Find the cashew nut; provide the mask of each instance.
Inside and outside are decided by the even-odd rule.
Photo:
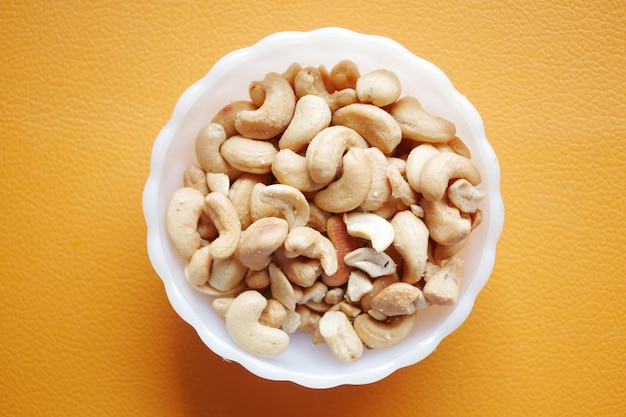
[[[394,240],[394,229],[390,222],[383,218],[373,213],[360,212],[344,213],[343,219],[346,225],[348,234],[352,236],[358,237],[369,240],[374,249],[381,252],[387,249]]]
[[[420,102],[415,97],[409,96],[405,96],[396,102],[390,107],[389,112],[398,123],[402,130],[403,137],[417,141],[428,142],[447,142],[454,138],[456,131],[455,125],[446,119],[432,115],[424,110]]]
[[[418,282],[422,277],[428,256],[428,252],[429,230],[422,220],[409,211],[400,211],[392,218],[391,222],[394,232],[394,239],[393,243],[394,247],[402,257],[406,265],[402,280],[411,284]]]
[[[372,309],[371,302],[374,297],[383,289],[387,286],[393,283],[401,281],[400,280],[397,273],[386,275],[376,278],[372,282],[372,290],[362,296],[360,300],[360,304],[363,311],[368,311]]]
[[[183,175],[183,187],[189,187],[198,189],[203,195],[207,195],[210,190],[207,183],[207,175],[199,166],[195,165],[190,165],[185,171]]]
[[[302,256],[294,258],[288,258],[284,252],[284,248],[280,248],[274,252],[273,260],[282,270],[289,280],[291,282],[301,287],[306,288],[312,286],[320,275],[322,271],[322,268],[319,259],[309,258]]]
[[[253,222],[247,229],[242,232],[239,240],[236,253],[239,259],[245,266],[254,271],[262,270],[270,264],[273,252],[282,245],[286,238],[289,227],[287,222],[283,219],[275,217],[266,217]]]
[[[294,113],[296,102],[296,97],[292,88],[288,81],[280,75],[274,72],[270,72],[266,74],[262,84],[265,91],[265,98],[262,105],[257,110],[244,110],[237,113],[235,120],[235,127],[240,134],[248,138],[255,139],[269,139],[276,136],[285,130],[291,120]]]
[[[302,68],[296,76],[294,80],[294,89],[298,97],[303,97],[310,94],[319,96],[325,100],[329,107],[332,113],[342,107],[358,101],[355,89],[344,89],[329,93],[318,69],[314,67],[309,67]]]
[[[384,110],[372,104],[360,103],[354,103],[338,109],[333,115],[332,122],[335,125],[341,125],[349,127],[358,132],[369,144],[378,148],[385,154],[390,154],[400,142],[402,138],[402,132],[396,120],[388,113]]]
[[[212,221],[219,233],[218,237],[209,244],[211,252],[211,256],[215,259],[221,259],[230,257],[236,250],[241,231],[241,224],[237,212],[230,199],[224,195],[218,192],[210,192],[204,199],[204,212]]]
[[[252,189],[250,196],[250,211],[251,219],[253,222],[265,217],[281,217],[282,212],[279,208],[273,205],[263,202],[259,197],[261,191],[269,185],[262,183],[256,183]]]
[[[222,298],[217,298],[213,300],[212,305],[213,308],[220,318],[225,319],[228,309],[234,300],[234,297],[220,297]]]
[[[271,184],[261,189],[258,195],[258,199],[265,203],[278,208],[288,223],[290,228],[304,226],[308,223],[310,215],[310,207],[306,198],[302,192],[293,186],[282,184]]]
[[[296,298],[294,288],[293,286],[279,266],[271,262],[268,267],[270,279],[270,286],[272,297],[282,303],[287,309],[292,311],[295,310],[296,302]]]
[[[267,288],[270,284],[269,270],[266,268],[259,270],[248,270],[244,278],[244,282],[248,288],[253,289],[261,290]]]
[[[241,284],[245,276],[248,269],[245,265],[242,264],[236,256],[231,256],[227,258],[214,258],[212,262],[208,283],[211,287],[221,292],[231,292]]]
[[[393,103],[401,96],[401,84],[399,79],[394,72],[384,69],[378,69],[363,75],[356,81],[356,90],[357,96],[361,102],[371,103],[379,107],[383,107]]]
[[[245,173],[235,180],[230,189],[229,196],[240,220],[242,230],[245,230],[252,222],[251,204],[252,192],[256,184],[269,182],[269,179],[265,175]]]
[[[481,175],[478,169],[472,164],[470,160],[455,153],[447,152],[440,152],[427,160],[422,169],[419,187],[424,198],[431,201],[440,200],[444,195],[451,179],[456,179],[463,178],[469,181],[473,185],[478,185],[481,181]]]
[[[259,323],[261,315],[267,304],[267,299],[257,291],[253,290],[248,290],[238,295],[233,301],[228,309],[225,319],[228,332],[236,344],[247,352],[262,357],[273,357],[281,353],[286,350],[289,344],[289,337],[287,333],[282,330],[265,326]]]
[[[472,229],[471,219],[469,215],[462,215],[458,208],[454,207],[446,196],[440,200],[432,201],[426,199],[422,199],[420,204],[424,210],[424,218],[423,220],[429,231],[430,236],[432,240],[440,244],[449,245],[457,243],[465,239]]]
[[[281,136],[278,145],[280,149],[290,149],[296,152],[301,150],[312,140],[314,136],[325,128],[330,124],[332,116],[329,107],[324,99],[315,95],[306,95],[298,100],[295,107],[295,111],[292,119],[288,126]]]
[[[294,258],[300,256],[311,258],[319,259],[324,273],[328,275],[332,275],[338,270],[338,262],[337,255],[335,248],[330,240],[318,231],[307,226],[295,227],[290,230],[284,243],[284,249],[285,255],[289,258]]]
[[[319,184],[312,179],[308,171],[306,158],[289,149],[281,149],[275,156],[273,164],[271,169],[273,174],[280,183],[290,185],[304,192],[316,191],[323,188],[328,184]]]
[[[375,147],[370,147],[364,150],[364,151],[370,163],[371,171],[371,181],[368,193],[360,208],[367,211],[375,211],[381,208],[391,197],[391,188],[387,176],[387,170],[388,162],[386,157],[381,150]]]
[[[350,274],[347,284],[346,291],[346,296],[349,301],[354,303],[358,303],[364,295],[372,291],[373,285],[370,276],[364,272],[359,270],[353,270]]]
[[[305,333],[313,332],[318,326],[319,320],[321,319],[321,315],[318,313],[313,311],[307,307],[303,305],[298,305],[295,310],[300,316],[300,325],[297,329]]]
[[[345,59],[338,62],[331,70],[329,74],[329,77],[336,90],[351,89],[356,89],[357,80],[361,77],[360,72],[356,64],[350,60]]]
[[[349,149],[343,157],[343,171],[341,176],[335,181],[331,183],[324,189],[316,193],[314,197],[314,201],[317,206],[326,211],[335,213],[348,212],[360,206],[365,199],[368,193],[371,182],[371,170],[369,165],[369,161],[363,149],[356,147]]]
[[[350,252],[362,246],[362,243],[356,238],[349,235],[343,217],[336,215],[329,217],[326,223],[326,232],[329,239],[334,245],[338,260],[338,268],[335,274],[330,275],[322,274],[322,281],[329,286],[335,287],[343,285],[348,281],[352,268],[344,263],[344,256]]]
[[[219,124],[215,123],[211,123],[198,132],[195,144],[195,151],[196,157],[201,168],[206,172],[221,173],[226,173],[232,180],[240,175],[240,171],[230,165],[222,156],[220,152],[221,147],[227,138],[224,128]]]
[[[278,151],[271,142],[256,140],[237,135],[229,138],[222,144],[220,151],[223,158],[232,166],[240,171],[257,174],[263,174],[271,172],[274,159]]]
[[[392,192],[392,196],[398,199],[407,206],[416,205],[418,202],[418,197],[416,192],[404,178],[398,167],[394,165],[388,165],[386,173]]]
[[[362,136],[352,129],[344,126],[331,126],[322,130],[312,138],[306,152],[307,167],[311,177],[315,182],[327,184],[335,178],[341,166],[342,158],[346,150],[352,147],[368,148],[368,144]]]
[[[202,240],[197,228],[198,222],[204,209],[204,195],[197,188],[183,187],[176,191],[170,199],[168,206],[166,217],[166,228],[171,241],[178,252],[187,259],[190,259],[194,252],[200,248]]]
[[[457,179],[448,188],[447,194],[452,204],[454,204],[461,211],[467,213],[474,213],[478,209],[480,202],[485,198],[485,193],[475,187],[468,181],[464,179]]]
[[[414,313],[417,309],[417,302],[422,292],[415,286],[405,282],[396,282],[382,289],[377,295],[372,298],[371,303],[372,308],[389,317]]]
[[[411,150],[407,158],[406,165],[406,178],[411,187],[417,192],[421,192],[420,185],[420,180],[423,167],[427,160],[439,153],[439,150],[430,143],[424,143],[417,146]]]
[[[210,254],[210,249],[207,245],[194,252],[184,270],[185,276],[188,282],[194,287],[203,285],[207,283],[212,262],[212,258]]]
[[[427,300],[435,304],[444,305],[452,305],[458,300],[464,266],[463,260],[457,257],[453,257],[448,261],[435,273],[429,278],[424,287],[423,292]]]
[[[378,349],[387,348],[395,345],[404,340],[409,335],[415,324],[417,313],[392,317],[388,321],[382,322],[374,319],[368,314],[362,314],[356,317],[353,322],[354,329],[362,342],[368,347],[374,349]]]
[[[247,110],[256,110],[257,106],[250,101],[244,100],[238,100],[232,102],[220,109],[211,122],[220,124],[224,130],[227,138],[238,134],[238,133],[235,127],[235,120],[236,116],[240,111]]]
[[[230,179],[226,174],[222,173],[206,173],[205,177],[209,192],[218,192],[226,196],[229,196],[230,184]]]
[[[370,277],[374,278],[394,273],[396,270],[396,263],[386,252],[377,252],[374,248],[364,247],[353,251],[344,256],[344,262],[348,265],[359,269],[367,273]]]
[[[259,319],[260,324],[274,328],[280,328],[283,322],[287,316],[287,310],[282,303],[274,299],[270,298]]]
[[[348,317],[342,311],[327,311],[321,318],[319,322],[319,331],[324,340],[329,347],[332,354],[338,359],[344,362],[351,362],[359,358],[363,352],[363,344],[354,329]]]

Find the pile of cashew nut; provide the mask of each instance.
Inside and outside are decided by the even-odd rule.
[[[365,349],[388,348],[408,337],[417,319],[417,311],[434,304],[451,306],[459,298],[464,262],[458,255],[483,217],[479,206],[485,195],[478,187],[481,176],[452,122],[426,112],[416,97],[401,95],[401,83],[394,73],[383,68],[362,75],[354,62],[343,59],[329,71],[322,67],[303,67],[295,62],[281,74],[272,72],[249,84],[249,99],[230,102],[199,133],[194,144],[198,163],[185,170],[182,187],[172,195],[167,213],[167,230],[173,246],[186,260],[185,277],[192,287],[212,297],[213,308],[224,320],[229,335],[245,351],[263,357],[274,357],[287,349],[291,333],[298,331],[312,334],[312,344],[326,344],[336,358],[347,363],[358,359]]]

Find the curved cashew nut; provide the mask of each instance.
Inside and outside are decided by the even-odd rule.
[[[197,188],[183,187],[175,192],[170,199],[168,206],[166,217],[166,228],[171,241],[178,252],[187,259],[191,258],[195,251],[201,247],[202,241],[201,237],[197,229],[199,220],[202,214],[204,206],[204,195]]]
[[[329,74],[329,78],[336,90],[351,89],[356,89],[357,80],[361,77],[360,72],[357,65],[352,60],[345,59],[338,62],[331,70]]]
[[[290,258],[285,255],[283,247],[274,251],[273,260],[281,269],[290,281],[296,285],[303,288],[308,288],[314,284],[321,273],[322,269],[319,259],[309,258],[302,256],[294,258]]]
[[[241,224],[237,212],[230,199],[224,195],[218,192],[210,192],[204,199],[204,212],[212,221],[218,231],[218,237],[209,244],[211,255],[214,259],[222,259],[230,257],[235,251],[240,237],[241,229]]]
[[[265,98],[262,105],[257,110],[245,110],[241,111],[236,115],[235,122],[235,127],[240,134],[248,138],[255,139],[269,139],[276,136],[285,130],[291,120],[294,113],[296,102],[296,97],[292,88],[288,81],[280,75],[274,72],[268,72],[265,77],[262,84],[265,90]]]
[[[248,269],[245,265],[242,264],[236,256],[229,256],[231,257],[218,259],[214,257],[211,267],[208,283],[209,286],[223,293],[232,292],[242,284]]]
[[[260,192],[268,186],[264,183],[256,183],[252,189],[249,202],[250,208],[251,220],[254,222],[262,218],[269,217],[281,217],[281,210],[277,207],[264,202],[259,198]]]
[[[306,95],[297,101],[293,117],[291,121],[281,136],[278,145],[280,149],[290,149],[297,152],[304,148],[313,138],[317,134],[329,125],[332,117],[330,109],[324,99],[315,95]]]
[[[448,188],[448,197],[452,203],[461,211],[465,213],[474,213],[478,209],[480,202],[485,198],[485,193],[475,187],[468,181],[464,179],[457,179]]]
[[[264,175],[243,173],[238,179],[234,181],[229,191],[229,196],[240,220],[242,230],[244,230],[252,223],[251,204],[252,192],[256,184],[269,182],[270,179]]]
[[[372,298],[371,303],[372,308],[388,317],[410,314],[414,313],[417,309],[417,302],[421,295],[421,290],[415,286],[405,282],[396,282],[382,289],[377,295]]]
[[[373,213],[356,212],[345,213],[343,217],[348,233],[352,236],[363,238],[369,240],[372,246],[376,251],[381,252],[387,249],[394,240],[394,228],[390,222],[383,218]]]
[[[260,324],[259,320],[263,311],[267,305],[267,299],[257,291],[253,290],[248,290],[238,295],[232,302],[226,314],[225,320],[227,329],[234,342],[245,351],[255,355],[268,358],[276,356],[286,350],[289,344],[289,337],[287,333],[281,330]]]
[[[253,102],[245,100],[238,100],[232,102],[220,109],[211,122],[220,124],[224,130],[227,138],[239,134],[235,127],[235,120],[236,116],[240,111],[247,110],[256,110],[257,106]]]
[[[373,290],[373,284],[370,276],[364,272],[359,270],[354,270],[349,274],[349,278],[347,283],[345,295],[348,300],[353,303],[358,303],[366,293],[367,294]]]
[[[426,199],[422,199],[420,204],[424,210],[424,222],[428,229],[432,240],[440,244],[447,245],[451,245],[464,240],[471,231],[472,227],[471,219],[469,215],[463,216],[458,209],[450,204],[446,195],[441,200],[431,201]]]
[[[207,174],[199,166],[195,165],[191,165],[184,171],[183,178],[183,187],[189,187],[198,189],[203,195],[207,195],[209,193],[210,189],[207,183]]]
[[[424,295],[429,302],[442,305],[451,305],[457,302],[460,292],[464,264],[463,260],[457,257],[453,257],[427,280],[423,290]]]
[[[316,193],[313,199],[315,204],[320,208],[331,213],[338,213],[351,211],[363,203],[368,193],[371,183],[371,169],[369,165],[369,161],[363,149],[356,147],[349,149],[343,157],[343,172],[340,178],[330,184],[324,189]]]
[[[306,198],[302,192],[293,186],[282,184],[271,184],[261,189],[258,195],[258,199],[265,203],[278,208],[282,213],[291,228],[295,227],[306,226],[309,220],[310,214],[310,207]]]
[[[391,197],[391,187],[387,178],[387,171],[388,163],[387,158],[381,150],[375,147],[370,147],[364,150],[364,151],[370,163],[371,171],[371,181],[368,193],[360,208],[367,211],[375,211],[381,208]]]
[[[356,90],[357,96],[361,102],[371,103],[379,107],[383,107],[393,103],[401,96],[401,84],[399,79],[394,72],[384,69],[378,69],[363,75],[356,81]]]
[[[320,333],[326,343],[329,347],[332,354],[338,359],[344,362],[351,362],[359,358],[363,352],[363,344],[354,329],[347,315],[340,311],[327,311],[321,318],[318,324]]]
[[[481,181],[481,175],[478,169],[474,166],[470,160],[457,154],[449,152],[440,152],[427,160],[422,169],[420,180],[420,188],[424,198],[431,201],[440,200],[444,195],[451,179],[456,179],[463,178],[469,181],[473,185],[478,185]]]
[[[357,102],[358,100],[355,89],[344,89],[329,93],[326,87],[320,72],[317,68],[309,66],[301,69],[296,76],[294,80],[294,89],[298,97],[303,97],[307,95],[315,95],[324,99],[333,113],[338,109],[349,104]]]
[[[359,337],[367,347],[375,349],[392,347],[407,338],[415,324],[417,313],[392,317],[386,322],[382,322],[374,319],[368,314],[362,314],[356,317],[353,322],[354,329]]]
[[[306,158],[289,149],[281,149],[276,155],[271,169],[273,174],[280,183],[290,185],[304,192],[318,191],[328,184],[321,184],[314,181],[311,177],[308,170]]]
[[[402,257],[406,265],[402,280],[411,284],[418,282],[422,277],[428,256],[429,230],[422,220],[409,211],[404,210],[395,214],[391,221],[391,224],[395,233],[393,244],[395,249]]]
[[[206,172],[221,173],[226,173],[232,179],[240,176],[240,171],[230,165],[222,156],[220,152],[221,147],[227,138],[224,128],[219,123],[211,123],[199,131],[196,138],[195,145],[195,149],[196,157],[201,168]]]
[[[229,195],[230,185],[230,179],[226,174],[222,173],[206,173],[205,177],[206,179],[206,183],[210,192],[219,192],[227,196]]]
[[[406,165],[406,177],[409,184],[417,193],[421,192],[420,185],[420,181],[422,170],[424,165],[430,158],[439,153],[439,150],[430,143],[425,143],[417,146],[411,150],[407,158]]]
[[[370,277],[374,278],[395,273],[397,265],[394,260],[385,252],[377,252],[374,248],[364,247],[353,251],[344,256],[344,262],[348,265],[359,269],[367,273]]]
[[[319,259],[324,273],[328,275],[332,275],[338,270],[338,263],[337,254],[334,246],[330,240],[318,231],[307,226],[295,227],[290,230],[284,243],[284,249],[285,255],[289,258],[294,258],[300,256],[311,258]]]
[[[281,246],[285,240],[289,229],[288,223],[284,219],[273,217],[265,217],[254,222],[245,230],[241,234],[237,248],[236,254],[240,261],[248,268],[253,271],[261,270],[265,268],[270,264],[273,252]]]
[[[369,144],[378,148],[385,154],[389,154],[400,144],[402,137],[402,132],[396,120],[388,113],[384,110],[372,104],[360,103],[354,103],[338,109],[333,115],[332,123],[335,125],[341,125],[349,127],[357,131]]]
[[[196,250],[185,267],[184,273],[187,281],[194,287],[200,286],[206,284],[209,278],[209,274],[212,262],[212,258],[210,254],[210,249],[207,245],[197,250]]]
[[[258,174],[263,174],[271,172],[273,161],[278,151],[271,142],[256,140],[237,135],[229,138],[223,143],[220,149],[221,155],[230,165],[243,172]]]
[[[417,205],[418,201],[418,197],[415,191],[406,180],[398,167],[390,164],[387,168],[386,174],[392,191],[392,197],[398,199],[407,206]]]
[[[409,96],[405,96],[396,102],[390,107],[389,112],[401,127],[403,136],[408,139],[425,142],[440,143],[444,143],[453,139],[456,133],[456,128],[453,123],[443,118],[435,116],[425,111],[419,101],[415,97]]]
[[[368,144],[366,140],[353,129],[343,126],[331,126],[322,130],[311,140],[306,152],[307,167],[310,175],[313,180],[318,183],[329,183],[334,179],[340,168],[343,156],[346,150],[352,147],[368,148]]]

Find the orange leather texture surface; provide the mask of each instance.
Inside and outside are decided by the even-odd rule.
[[[0,6],[0,232],[0,414],[8,416],[128,416],[323,415],[396,416],[622,416],[626,411],[626,268],[623,255],[626,247],[626,3],[622,1],[366,1],[123,2],[35,1],[4,0]],[[501,165],[506,218],[494,272],[468,320],[426,359],[371,385],[312,391],[290,383],[265,381],[214,355],[172,309],[147,257],[141,195],[148,170],[152,143],[184,89],[203,76],[220,56],[280,30],[306,30],[332,25],[391,37],[440,67],[479,110]]]

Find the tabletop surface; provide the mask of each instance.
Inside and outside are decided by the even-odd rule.
[[[193,416],[257,415],[514,416],[617,416],[626,413],[626,270],[623,251],[626,246],[626,119],[626,3],[622,1],[366,1],[143,2],[5,1],[0,4],[1,96],[0,139],[0,273],[0,414],[8,416]],[[222,56],[277,31],[313,29],[334,26],[390,37],[440,67],[482,115],[488,137],[500,160],[506,217],[493,273],[467,321],[424,360],[373,384],[314,391],[288,382],[265,381],[213,354],[169,306],[162,283],[148,260],[141,197],[148,171],[152,144],[181,93],[204,74]]]

